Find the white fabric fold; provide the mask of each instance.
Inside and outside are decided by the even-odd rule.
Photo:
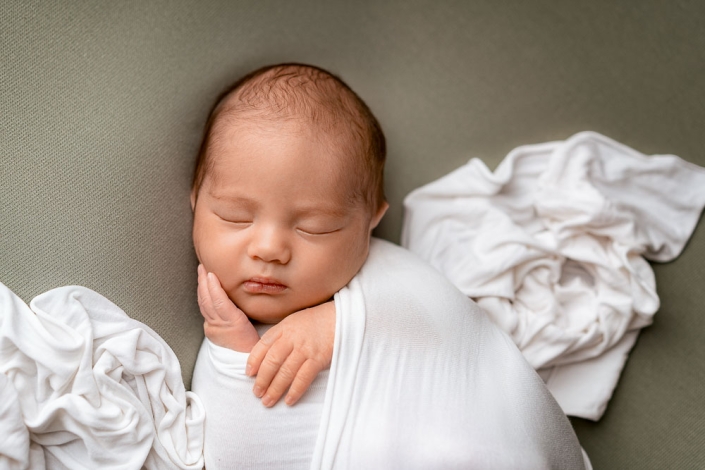
[[[595,132],[582,132],[564,141],[518,147],[507,155],[493,174],[479,158],[406,196],[402,244],[432,264],[489,313],[496,324],[509,334],[532,366],[546,376],[548,386],[568,414],[595,420],[600,419],[637,335],[624,336],[650,324],[659,304],[653,272],[646,259],[667,262],[679,255],[695,227],[705,203],[705,170],[672,155],[647,156]]]
[[[184,388],[178,359],[166,343],[146,325],[130,318],[118,307],[100,295],[84,287],[70,286],[54,289],[34,298],[29,307],[5,286],[0,284],[0,424],[0,464],[1,468],[138,469],[201,469],[204,413],[199,398]]]
[[[373,239],[367,262],[349,285],[335,295],[336,331],[333,357],[323,403],[318,405],[320,421],[310,469],[332,469],[403,468],[408,469],[463,468],[502,469],[589,468],[570,423],[535,371],[529,366],[509,337],[495,326],[474,302],[467,298],[434,269],[409,252],[387,242]],[[194,373],[194,388],[207,403],[206,396],[218,396],[220,410],[244,407],[236,401],[251,399],[222,389],[233,376],[225,365],[218,367],[220,352],[204,343]],[[206,426],[206,455],[211,441],[248,437],[252,430],[250,422],[218,418],[218,427]],[[288,441],[288,426],[277,418],[283,412],[271,409],[271,439],[277,443]],[[231,458],[218,468],[240,468]]]
[[[373,240],[368,260],[358,275],[335,296],[337,317],[335,349],[319,437],[311,469],[403,468],[410,469],[450,468],[527,468],[589,468],[569,422],[539,377],[526,362],[508,336],[494,326],[481,309],[427,264],[405,250],[385,241]]]

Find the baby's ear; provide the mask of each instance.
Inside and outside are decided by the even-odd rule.
[[[193,189],[190,194],[190,200],[192,211],[196,210],[195,209],[196,199],[196,193]]]
[[[370,230],[374,229],[379,223],[389,207],[388,201],[384,201],[379,208],[376,213],[372,218],[370,222]]]

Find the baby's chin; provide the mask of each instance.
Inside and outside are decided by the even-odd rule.
[[[255,295],[245,296],[235,300],[236,305],[241,309],[250,320],[264,324],[275,324],[280,322],[285,318],[293,313],[324,303],[332,297],[332,294],[322,299],[288,299],[284,296]]]
[[[276,324],[280,322],[294,311],[282,312],[264,312],[256,310],[251,313],[248,311],[243,310],[247,317],[253,322],[264,324]]]
[[[294,305],[281,299],[272,298],[265,295],[261,295],[245,299],[241,299],[240,302],[235,301],[238,306],[250,320],[264,324],[274,324],[278,323],[291,314],[310,306],[302,306]]]

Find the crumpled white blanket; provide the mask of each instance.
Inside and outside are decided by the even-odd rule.
[[[0,437],[0,468],[7,469],[178,469],[201,469],[203,465],[202,453],[204,412],[198,397],[184,389],[178,360],[167,344],[150,328],[131,318],[107,299],[84,287],[69,286],[52,290],[34,298],[28,306],[0,282]]]
[[[644,258],[664,262],[677,257],[693,231],[705,203],[705,169],[671,155],[649,157],[595,132],[582,132],[565,141],[519,147],[510,152],[493,174],[479,158],[406,196],[402,244],[444,273],[464,293],[477,301],[512,338],[532,366],[539,369],[548,386],[567,414],[597,420],[602,416],[639,329],[650,324],[659,304],[652,269]]]
[[[388,242],[373,239],[368,259],[362,269],[349,284],[335,295],[336,327],[334,350],[311,469],[343,469],[398,468],[410,469],[465,468],[500,469],[590,468],[569,422],[541,379],[527,363],[509,337],[495,326],[477,305],[450,284],[441,274],[409,252]],[[207,360],[202,349],[194,374],[199,393],[207,387],[220,387],[219,378],[199,373]],[[232,420],[228,429],[220,429],[226,436],[234,436],[247,431],[247,423]],[[228,399],[237,400],[237,395],[222,393],[220,406],[228,408]]]

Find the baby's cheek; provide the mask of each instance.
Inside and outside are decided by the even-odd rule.
[[[348,276],[350,269],[346,260],[341,260],[333,265],[328,264],[322,265],[316,271],[314,276],[312,276],[312,282],[308,283],[309,296],[316,301],[311,304],[319,303],[327,300],[348,283],[351,276]]]
[[[222,287],[228,294],[232,298],[235,293],[237,289],[238,285],[235,274],[232,269],[229,269],[229,267],[223,266],[216,266],[213,271],[219,279]]]
[[[221,238],[215,236],[211,233],[207,233],[202,236],[194,237],[197,254],[201,263],[207,271],[215,274],[221,282],[224,288],[233,282],[233,275],[231,250],[223,243]]]

